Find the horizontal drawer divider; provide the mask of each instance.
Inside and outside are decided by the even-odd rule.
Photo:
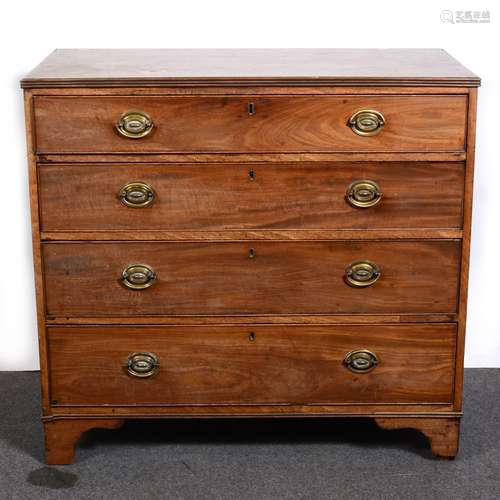
[[[253,403],[224,403],[202,404],[194,403],[190,404],[180,403],[154,403],[128,404],[115,404],[109,405],[105,404],[95,407],[100,408],[114,407],[112,408],[125,408],[127,409],[141,407],[149,408],[154,407],[171,408],[199,408],[226,407],[237,408],[242,407],[244,408],[276,406],[281,408],[286,407],[346,407],[352,406],[361,407],[371,407],[375,406],[372,402],[359,402],[343,402],[320,403],[313,402],[297,403],[293,402]],[[411,403],[403,402],[396,402],[392,403],[378,402],[376,406],[398,407],[415,406],[445,406],[450,407],[450,402],[434,402],[430,403],[424,402],[415,402]],[[81,404],[52,404],[51,408],[87,408],[89,405]]]
[[[261,240],[286,241],[293,240],[307,241],[322,240],[380,240],[403,239],[461,239],[464,232],[460,229],[445,229],[420,229],[410,230],[406,229],[376,230],[307,230],[303,229],[293,230],[225,230],[213,231],[191,230],[155,231],[89,231],[67,232],[54,231],[41,233],[41,241],[151,241],[238,241]]]
[[[258,163],[278,162],[329,161],[389,161],[444,161],[462,161],[466,159],[468,153],[460,151],[452,151],[448,152],[407,152],[393,153],[389,152],[381,153],[347,152],[325,153],[267,153],[263,152],[255,153],[165,153],[161,154],[149,153],[136,153],[132,154],[114,153],[106,153],[100,154],[96,153],[78,154],[74,153],[64,154],[40,154],[36,155],[38,163],[86,163],[90,162],[117,163],[127,162],[142,163],[190,163],[237,162],[235,161]]]
[[[62,325],[86,325],[90,326],[97,325],[148,325],[152,326],[173,325],[202,325],[209,324],[215,326],[238,325],[271,325],[276,324],[293,325],[316,324],[327,325],[378,324],[395,323],[399,324],[408,323],[452,323],[457,321],[457,314],[440,314],[378,315],[374,314],[370,315],[340,315],[336,316],[312,315],[293,315],[289,314],[280,316],[276,315],[260,315],[250,316],[246,315],[218,316],[201,315],[183,316],[153,316],[105,317],[47,317],[47,324]]]
[[[423,405],[412,405],[412,409],[407,409],[395,411],[373,411],[368,408],[363,408],[363,411],[347,411],[344,407],[336,405],[327,407],[319,412],[317,407],[306,412],[292,407],[286,412],[278,411],[274,405],[264,409],[260,406],[258,412],[251,411],[243,412],[241,408],[213,407],[210,411],[200,412],[197,407],[170,407],[167,412],[165,407],[158,406],[148,407],[141,407],[141,411],[129,412],[128,408],[115,406],[111,407],[85,407],[86,412],[82,412],[82,407],[52,407],[50,415],[44,416],[40,419],[44,422],[56,421],[60,419],[76,419],[85,418],[106,419],[116,415],[126,419],[194,419],[215,418],[220,419],[231,418],[270,418],[274,417],[287,418],[342,418],[393,417],[410,418],[414,417],[449,418],[461,418],[464,413],[451,411],[451,405],[433,405],[430,409],[427,404],[424,411]],[[344,411],[336,411],[340,408]]]

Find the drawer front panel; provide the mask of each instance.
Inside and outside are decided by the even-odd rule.
[[[394,162],[387,163],[365,162],[267,164],[126,164],[122,165],[74,164],[39,165],[40,195],[42,230],[46,231],[192,229],[200,230],[241,229],[357,229],[392,228],[460,228],[462,223],[462,211],[464,166],[462,162]],[[353,206],[345,199],[350,184],[360,180],[371,180],[380,188],[383,197],[375,206],[364,208]],[[122,188],[139,181],[150,187],[153,193],[152,202],[141,207],[129,206],[120,200],[118,194]]]
[[[460,249],[460,242],[456,240],[430,241],[347,241],[325,242],[248,242],[168,243],[160,242],[122,243],[47,243],[43,245],[47,313],[52,316],[127,316],[183,314],[310,314],[361,313],[456,313]],[[366,260],[378,265],[381,275],[371,286],[356,288],[346,284],[346,269],[351,263]],[[145,264],[156,276],[154,282],[149,270],[137,274],[137,283],[153,285],[139,291],[123,286],[122,275],[124,269],[133,264]]]
[[[249,328],[241,327],[49,327],[49,352],[52,402],[58,405],[133,405],[138,404],[185,405],[291,403],[295,404],[334,403],[451,403],[452,395],[456,333],[456,326],[448,324],[413,325],[263,326]],[[154,355],[159,363],[157,370],[151,377],[140,377],[130,374],[126,367],[130,354],[149,353]],[[353,372],[343,363],[347,353],[360,348],[367,349],[376,356],[377,366],[369,372]]]
[[[346,151],[373,152],[396,151],[418,152],[463,151],[465,147],[466,109],[467,97],[463,95],[453,96],[265,96],[103,97],[35,97],[36,149],[38,153],[108,153],[215,152],[323,152]],[[122,115],[129,110],[145,112],[154,124],[149,134],[139,139],[125,138],[118,133],[116,125]],[[385,124],[376,135],[364,136],[356,134],[348,124],[351,117],[360,110],[374,110],[382,113]]]

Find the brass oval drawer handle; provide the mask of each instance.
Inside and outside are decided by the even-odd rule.
[[[158,357],[154,353],[144,352],[137,352],[129,355],[127,360],[126,367],[128,373],[134,377],[145,378],[153,375],[159,370],[159,364]]]
[[[347,267],[345,277],[346,281],[350,286],[357,287],[366,287],[372,285],[380,278],[381,274],[379,267],[374,263],[364,260],[363,260],[353,262]]]
[[[132,182],[123,186],[118,193],[118,197],[125,206],[135,208],[141,208],[149,206],[154,201],[155,193],[153,189],[148,184],[141,182]]]
[[[156,279],[156,274],[152,268],[143,264],[132,264],[125,268],[122,273],[122,283],[128,288],[135,290],[140,290],[145,289],[153,285]]]
[[[350,184],[346,192],[346,199],[351,206],[359,208],[368,208],[376,205],[382,200],[382,193],[377,183],[370,180],[356,180]]]
[[[358,349],[348,353],[344,359],[344,364],[352,371],[356,373],[366,373],[372,370],[378,366],[378,359],[375,353],[365,349]]]
[[[384,116],[379,112],[375,110],[360,110],[352,115],[348,123],[352,130],[357,134],[361,136],[372,136],[378,134],[382,129],[386,122]]]
[[[146,136],[152,131],[154,124],[151,118],[147,113],[140,111],[128,111],[121,116],[116,125],[118,132],[124,137],[135,139],[142,138]]]

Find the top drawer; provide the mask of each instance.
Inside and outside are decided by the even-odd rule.
[[[34,97],[36,148],[38,153],[161,153],[302,152],[452,152],[465,150],[466,109],[467,97],[463,95],[445,96],[361,96],[222,96],[102,97],[96,96]],[[127,112],[140,112],[151,119],[152,129],[147,123],[142,138],[124,137],[118,130],[117,124]],[[141,135],[143,124],[133,116],[127,123],[122,122],[128,135]]]

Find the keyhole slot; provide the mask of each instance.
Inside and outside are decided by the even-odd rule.
[[[255,341],[256,337],[256,336],[255,332],[250,332],[248,337],[251,342]]]
[[[251,181],[254,181],[255,179],[255,173],[253,169],[252,169],[248,172],[248,176]]]
[[[253,102],[249,102],[251,103],[248,103],[247,108],[248,114],[251,116],[255,114],[255,104]]]
[[[250,248],[249,251],[248,255],[251,259],[255,258],[256,254],[255,250],[254,248]]]

